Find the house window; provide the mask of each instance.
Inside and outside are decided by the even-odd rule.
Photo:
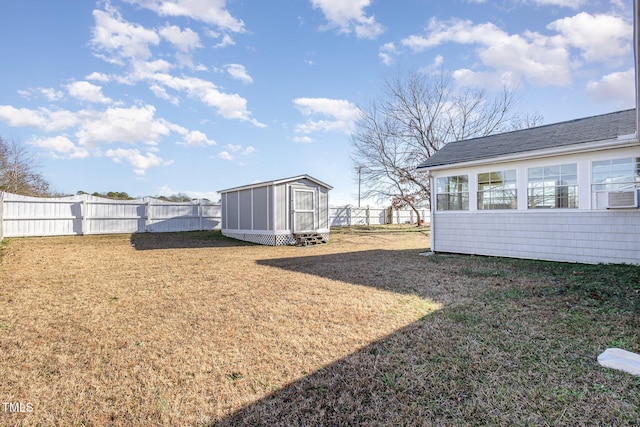
[[[469,210],[469,198],[468,175],[460,175],[458,176],[454,176],[439,178],[437,178],[437,210]]]
[[[567,164],[563,165],[544,167],[528,168],[528,206],[530,209],[535,208],[578,208],[577,164]]]
[[[592,164],[592,191],[604,191],[640,188],[640,158],[628,158],[624,159],[595,161]]]
[[[517,209],[517,188],[516,169],[504,171],[484,173],[478,174],[478,210],[495,209]]]

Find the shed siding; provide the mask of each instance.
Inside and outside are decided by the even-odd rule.
[[[253,213],[252,204],[252,192],[250,189],[248,190],[239,191],[239,222],[239,229],[246,230],[252,230],[252,211]]]
[[[275,187],[275,226],[276,230],[287,230],[289,229],[288,225],[289,221],[288,202],[289,195],[288,194],[288,186],[285,184],[281,184],[276,186]]]
[[[547,211],[541,212],[522,211],[508,212],[475,213],[465,212],[449,212],[437,215],[435,233],[434,251],[496,256],[588,263],[623,263],[640,264],[640,210],[612,211],[575,211],[568,212]]]
[[[226,203],[226,223],[228,229],[239,229],[238,210],[238,192],[232,192],[227,194]]]
[[[253,189],[253,229],[258,230],[269,230],[268,221],[269,202],[268,191],[268,187],[264,187],[260,188]]]

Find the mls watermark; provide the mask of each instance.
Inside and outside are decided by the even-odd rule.
[[[34,411],[34,407],[32,403],[28,402],[1,402],[0,411],[6,413],[30,413]]]

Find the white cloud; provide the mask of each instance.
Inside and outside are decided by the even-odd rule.
[[[128,22],[123,19],[118,11],[107,5],[107,11],[97,10],[93,11],[95,22],[91,44],[99,51],[103,51],[116,56],[104,57],[107,61],[115,63],[122,63],[122,59],[128,59],[133,58],[146,59],[150,58],[152,54],[149,45],[159,45],[160,38],[154,30],[147,29],[140,25]]]
[[[94,72],[85,77],[88,80],[103,82],[108,82],[111,80],[110,76],[104,73],[96,72]]]
[[[234,159],[234,156],[232,155],[227,151],[223,151],[219,153],[218,154],[218,158],[231,161]]]
[[[526,30],[520,34],[509,34],[492,23],[475,24],[468,20],[453,19],[448,21],[431,20],[424,35],[414,34],[402,40],[400,44],[415,52],[419,52],[449,43],[475,46],[480,63],[489,69],[479,70],[476,65],[473,70],[458,70],[458,82],[480,80],[486,82],[493,81],[495,85],[507,79],[516,82],[523,78],[533,85],[552,85],[563,86],[571,83],[573,69],[581,64],[576,59],[577,55],[585,62],[602,62],[612,65],[627,57],[631,50],[632,26],[628,20],[611,15],[599,14],[593,15],[582,11],[574,16],[556,20],[548,25],[547,29],[552,30],[556,34],[546,35]],[[552,2],[557,5],[561,2]]]
[[[227,119],[233,119],[247,121],[259,127],[265,127],[265,125],[252,118],[250,113],[247,109],[247,100],[236,94],[227,94],[219,91],[214,83],[194,77],[175,77],[171,75],[163,73],[156,73],[143,77],[169,88],[178,91],[187,93],[191,97],[199,100],[207,105],[215,108],[221,116]]]
[[[256,150],[253,146],[244,147],[240,145],[227,144],[224,148],[225,148],[229,151],[226,151],[222,152],[230,155],[229,150],[230,152],[234,153],[237,153],[243,156],[247,156],[252,154],[252,153],[256,152]],[[232,158],[227,160],[231,160],[233,157]]]
[[[17,108],[7,105],[0,105],[0,120],[13,127],[35,127],[48,132],[63,130],[74,126],[80,121],[76,114],[65,110],[53,111],[46,108],[40,108],[36,110],[32,110],[24,108]]]
[[[235,161],[238,155],[244,157],[249,156],[257,151],[257,149],[251,146],[245,147],[241,145],[227,144],[224,148],[226,149],[218,153],[217,157],[224,160],[231,161]],[[239,162],[238,164],[243,166],[247,164],[245,163]]]
[[[393,57],[399,53],[393,42],[390,42],[383,45],[379,48],[379,52],[378,56],[382,61],[385,65],[389,65],[393,63]]]
[[[85,148],[76,146],[70,139],[64,136],[54,136],[56,137],[35,138],[30,141],[31,145],[38,147],[57,154],[63,155],[63,157],[74,158],[84,158],[90,155],[89,151]]]
[[[604,76],[598,81],[592,81],[587,84],[586,91],[589,96],[597,102],[604,103],[611,103],[617,108],[633,108],[636,102],[635,95],[635,73],[633,68],[626,71],[612,73]]]
[[[64,94],[62,91],[56,90],[52,88],[40,88],[40,92],[47,100],[52,101],[57,101],[61,100],[64,96]]]
[[[86,81],[78,81],[67,85],[67,89],[70,96],[83,101],[87,101],[95,103],[110,103],[113,101],[111,99],[103,95],[102,91],[102,87],[93,84]]]
[[[619,17],[602,14],[591,15],[585,12],[581,12],[574,16],[557,20],[548,25],[547,28],[554,30],[561,34],[567,45],[579,49],[584,60],[592,62],[596,61],[603,62],[608,62],[626,55],[632,51],[633,29],[632,23]]]
[[[25,98],[30,99],[35,96],[42,96],[49,101],[58,101],[64,98],[65,95],[63,91],[58,90],[51,88],[35,88],[37,89],[17,90],[18,94]]]
[[[309,143],[313,142],[313,139],[308,136],[296,136],[292,138],[293,140],[293,141],[301,143]]]
[[[193,67],[193,62],[191,52],[198,47],[200,47],[200,40],[198,34],[192,30],[188,28],[183,31],[177,25],[168,25],[158,30],[162,38],[168,41],[178,49],[175,55],[179,65]]]
[[[356,105],[348,101],[335,99],[321,98],[298,98],[293,101],[296,108],[305,116],[321,116],[328,117],[328,120],[309,120],[296,126],[296,133],[309,134],[317,132],[330,132],[334,131],[348,133],[352,130],[355,122],[359,116],[360,111]]]
[[[342,0],[311,0],[312,7],[321,9],[326,19],[330,22],[326,25],[325,29],[337,28],[340,33],[350,34],[355,31],[356,37],[361,38],[375,39],[384,32],[383,26],[376,21],[374,16],[365,16],[364,9],[370,5],[371,0],[352,0],[348,1]]]
[[[154,94],[155,96],[159,98],[167,101],[174,105],[178,106],[180,103],[179,97],[175,96],[169,95],[164,87],[156,84],[152,84],[149,88]]]
[[[198,34],[189,29],[183,30],[176,26],[167,25],[159,30],[160,34],[136,24],[125,21],[117,10],[107,3],[104,11],[94,10],[95,24],[92,44],[97,52],[107,52],[101,57],[112,63],[130,66],[130,72],[122,76],[114,76],[115,81],[122,84],[134,85],[142,81],[146,82],[157,97],[177,105],[181,101],[178,97],[168,92],[168,89],[185,93],[190,97],[216,109],[219,114],[226,119],[246,121],[263,128],[265,125],[252,118],[247,108],[247,100],[238,94],[221,92],[215,84],[209,81],[189,76],[176,77],[168,73],[174,66],[162,58],[153,60],[150,46],[159,44],[160,35],[178,47],[176,57],[181,65],[192,65],[190,50],[200,45]],[[169,1],[143,0],[132,2],[167,16],[185,16],[213,23],[211,16],[206,19],[207,14],[221,12],[225,4],[224,0],[187,0]],[[241,65],[231,64],[227,71],[234,77],[247,83],[253,81]],[[236,31],[244,31],[242,27],[236,27]]]
[[[182,138],[179,143],[191,146],[205,146],[216,145],[215,141],[209,139],[205,133],[197,130],[190,130],[155,116],[155,108],[149,105],[120,108],[112,107],[102,111],[85,109],[74,112],[64,110],[54,111],[44,108],[33,110],[0,105],[0,120],[11,126],[20,127],[34,127],[49,133],[59,133],[63,131],[74,136],[75,142],[68,135],[60,135],[36,137],[31,140],[31,144],[48,151],[53,155],[71,158],[81,158],[101,154],[100,146],[104,144],[115,145],[126,144],[135,148],[112,148],[105,153],[115,161],[126,160],[134,166],[134,173],[141,174],[150,167],[169,164],[153,153],[160,151],[157,147],[162,140],[173,134],[178,134]],[[135,146],[139,144],[144,144],[146,154],[142,154]]]
[[[458,86],[463,87],[475,87],[490,88],[498,91],[505,87],[509,87],[513,88],[519,86],[521,82],[519,76],[514,73],[507,71],[500,73],[491,71],[483,72],[477,72],[467,69],[458,69],[451,74]]]
[[[216,143],[214,140],[210,140],[205,133],[198,131],[189,131],[184,137],[186,144],[190,146],[197,147],[216,145]]]
[[[222,37],[221,41],[214,45],[215,48],[223,48],[228,46],[232,46],[236,44],[234,40],[230,35],[226,34],[225,33]],[[211,37],[218,38],[220,37],[220,34],[213,32],[208,33]]]
[[[186,17],[199,21],[214,25],[224,30],[239,33],[244,32],[244,22],[235,18],[226,10],[226,0],[126,0],[127,2],[141,6],[149,9],[161,16]]]
[[[142,107],[118,108],[109,108],[103,111],[81,113],[83,121],[76,135],[80,144],[84,146],[94,146],[99,142],[116,143],[142,143],[150,145],[157,145],[160,138],[169,134],[171,130],[167,122],[161,119],[154,119],[155,110],[153,106],[146,105]]]
[[[433,18],[429,24],[427,36],[413,35],[402,40],[403,45],[417,52],[449,42],[478,45],[477,53],[483,64],[495,70],[498,76],[502,75],[506,72],[513,72],[525,78],[531,83],[537,85],[566,85],[571,81],[569,53],[562,41],[556,37],[546,37],[536,33],[527,31],[522,35],[510,35],[493,24],[489,23],[474,25],[471,21],[463,20],[439,21]]]
[[[198,34],[189,28],[182,30],[177,25],[168,25],[160,29],[159,33],[163,38],[171,43],[181,51],[188,52],[200,46],[200,40]]]
[[[247,72],[244,66],[239,64],[229,64],[225,66],[228,73],[231,77],[244,83],[247,84],[253,83],[253,79]]]
[[[138,149],[127,149],[120,148],[116,149],[106,150],[105,155],[113,160],[117,163],[121,163],[123,159],[127,161],[134,167],[134,173],[140,175],[144,175],[147,169],[156,166],[166,166],[172,164],[174,161],[165,161],[152,152],[147,152],[146,154],[142,154]]]

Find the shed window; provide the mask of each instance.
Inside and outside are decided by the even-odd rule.
[[[516,169],[504,171],[484,173],[478,174],[478,210],[497,209],[517,209],[517,186]]]
[[[578,208],[577,164],[570,164],[542,167],[528,168],[528,206],[530,209],[537,208]]]
[[[468,175],[460,175],[458,176],[454,176],[439,178],[437,178],[437,210],[469,210],[469,198]]]
[[[640,188],[640,158],[628,158],[624,159],[598,161],[594,161],[592,165],[592,191],[598,191],[618,190],[627,189]]]

